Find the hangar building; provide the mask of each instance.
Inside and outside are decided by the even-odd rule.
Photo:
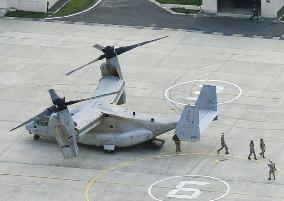
[[[216,13],[225,13],[242,14],[246,14],[251,15],[253,11],[254,3],[255,5],[254,0],[203,0],[203,2],[202,9],[207,12]],[[260,16],[268,18],[274,18],[279,17],[280,13],[282,13],[284,4],[284,0],[257,0],[258,8],[260,15]]]

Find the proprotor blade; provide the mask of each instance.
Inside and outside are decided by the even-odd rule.
[[[49,116],[53,113],[58,111],[57,110],[56,105],[55,107],[54,105],[50,107],[45,109],[43,112],[28,120],[14,128],[10,130],[10,132],[19,128],[33,121],[38,117],[43,116]]]
[[[105,96],[115,94],[120,92],[118,91],[113,91],[115,92],[111,92],[109,93],[103,94],[88,98],[84,99],[82,99],[71,101],[65,102],[66,106],[72,105],[77,103],[85,101],[94,99],[99,98]]]
[[[105,55],[102,55],[96,59],[91,61],[88,63],[73,70],[65,74],[65,75],[69,75],[79,70],[80,70],[85,67],[97,61],[101,60],[105,58]]]
[[[111,46],[108,46],[104,47],[100,45],[93,46],[100,50],[104,52],[104,54],[97,58],[98,59],[93,60],[88,63],[73,70],[65,74],[68,75],[69,75],[95,62],[106,58],[109,59],[121,54],[122,54],[135,48],[138,47],[142,46],[146,44],[151,43],[155,41],[157,41],[168,37],[169,36],[166,36],[152,40],[139,43],[130,46],[120,47],[115,49]]]
[[[102,51],[105,47],[101,45],[97,44],[92,47],[94,47],[99,50]]]
[[[169,36],[166,36],[152,40],[139,43],[129,46],[121,47],[115,49],[117,55],[123,54],[124,53],[133,49],[147,44],[150,43],[163,39],[168,37]]]
[[[52,89],[50,89],[49,92],[51,99],[56,100],[58,100],[60,99],[65,102],[63,102],[59,104],[61,104],[60,107],[62,107],[64,108],[70,105],[72,105],[81,102],[93,99],[99,98],[105,96],[115,94],[120,92],[118,91],[116,91],[108,93],[102,94],[92,97],[84,99],[77,100],[71,101],[66,102],[58,96],[54,90]],[[19,128],[33,121],[38,117],[45,116],[49,116],[53,113],[58,112],[60,109],[57,108],[58,106],[54,105],[50,107],[45,109],[43,112],[28,120],[14,128],[10,130],[10,132]],[[56,101],[54,102],[57,103]]]

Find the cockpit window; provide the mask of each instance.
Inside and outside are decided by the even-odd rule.
[[[44,117],[39,117],[36,119],[36,123],[41,126],[47,126],[48,125],[49,117],[50,116],[42,116]]]

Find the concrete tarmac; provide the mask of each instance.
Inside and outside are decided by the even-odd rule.
[[[234,35],[241,35],[247,37],[261,37],[270,39],[276,37],[283,41],[284,37],[284,24],[278,21],[279,20],[267,19],[258,21],[249,19],[249,17],[240,19],[239,18],[221,17],[217,17],[213,14],[209,14],[201,13],[195,16],[185,15],[174,15],[170,13],[148,0],[101,0],[98,5],[88,11],[72,17],[57,19],[73,23],[95,23],[134,26],[150,26],[158,28],[164,28],[181,29],[198,31],[210,34],[215,33],[221,34],[229,36]],[[252,14],[252,10],[248,10]]]
[[[166,200],[176,201],[193,200],[204,201],[215,200],[284,201],[284,158],[284,114],[283,110],[284,88],[284,41],[275,40],[204,34],[180,30],[160,29],[141,27],[137,28],[124,26],[85,25],[0,19],[0,164],[0,201],[61,201],[66,200],[79,201],[83,200],[116,201],[136,201]],[[138,48],[119,57],[126,83],[127,95],[127,108],[154,114],[170,115],[174,113],[180,113],[183,104],[193,104],[203,83],[218,85],[219,114],[218,121],[214,121],[202,135],[200,143],[182,142],[182,153],[177,155],[172,140],[173,131],[159,137],[167,142],[160,149],[152,145],[144,144],[128,148],[117,149],[113,154],[104,153],[101,148],[79,145],[79,156],[74,159],[64,160],[54,139],[42,138],[35,142],[23,127],[11,133],[9,130],[52,104],[47,91],[52,87],[68,100],[89,97],[94,90],[100,77],[99,62],[68,77],[63,74],[99,56],[100,52],[92,47],[96,43],[103,45],[129,45],[164,36],[169,38]],[[274,160],[278,169],[275,181],[268,181],[268,158]],[[224,132],[230,155],[217,154],[222,131]],[[247,160],[250,140],[254,140],[258,160]],[[261,160],[259,153],[259,138],[264,138],[267,147],[266,158]]]

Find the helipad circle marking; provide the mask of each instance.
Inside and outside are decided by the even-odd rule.
[[[106,175],[111,171],[117,169],[117,168],[128,167],[142,161],[158,158],[168,157],[175,156],[228,156],[224,154],[208,153],[183,153],[181,154],[165,154],[150,156],[142,158],[135,160],[126,161],[118,164],[118,165],[111,167],[110,168],[101,170],[101,172],[90,180],[87,185],[85,189],[85,197],[86,201],[91,201],[90,191],[91,189],[96,183],[100,178]],[[247,157],[240,156],[236,156],[230,155],[229,158],[237,158],[245,160],[247,160]],[[259,164],[266,165],[266,162],[265,162],[258,160],[254,160],[250,162],[254,162]],[[278,168],[278,172],[279,172],[283,175],[284,175],[284,171],[283,171]]]
[[[183,106],[187,105],[187,104],[176,101],[169,97],[169,91],[174,88],[178,86],[183,85],[188,83],[199,82],[219,82],[224,83],[235,86],[239,91],[239,94],[234,98],[228,101],[222,102],[217,103],[218,105],[230,103],[238,99],[242,95],[242,91],[241,87],[234,83],[226,81],[220,80],[191,80],[193,81],[189,81],[178,83],[174,85],[169,87],[164,93],[165,98],[169,101],[175,104],[183,105]]]
[[[53,17],[43,18],[46,20],[58,19],[71,17],[74,16],[84,13],[92,9],[98,5],[102,0],[98,0],[94,5],[87,9],[79,12],[64,16]]]
[[[168,180],[175,178],[188,177],[200,177],[207,178],[211,179],[216,180],[224,184],[227,188],[226,192],[221,196],[218,197],[214,199],[208,200],[211,201],[215,201],[220,199],[226,196],[230,192],[230,188],[229,184],[225,181],[221,179],[214,177],[210,176],[198,175],[184,175],[182,176],[174,176],[165,178],[157,181],[152,184],[148,189],[148,193],[152,199],[156,200],[157,201],[163,201],[163,200],[156,198],[151,192],[152,188],[157,184],[162,182]]]

